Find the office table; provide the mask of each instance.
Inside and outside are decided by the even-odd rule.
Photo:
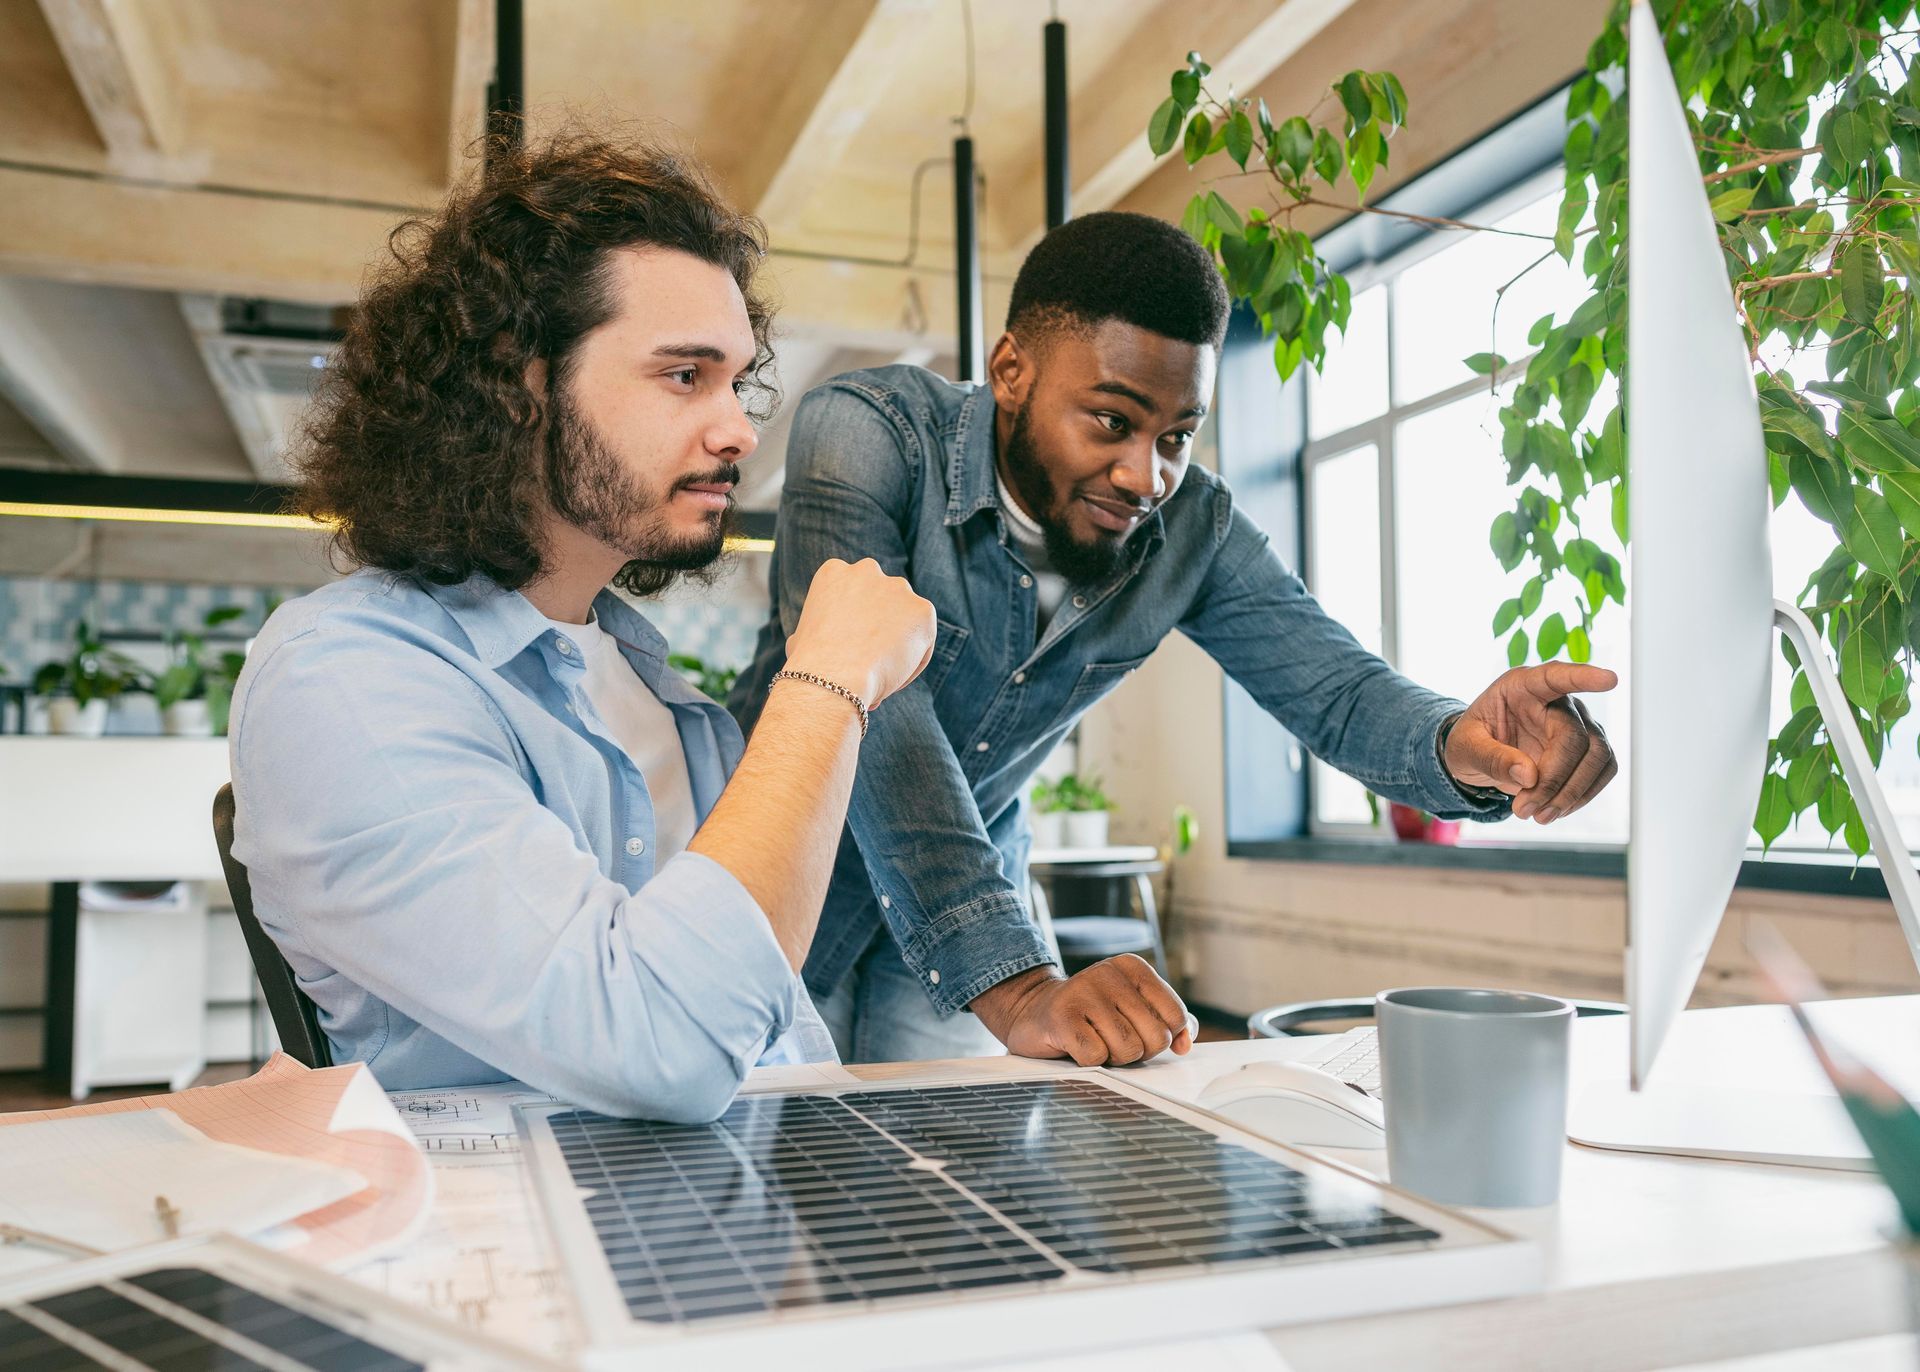
[[[1265,1335],[1295,1372],[1350,1372],[1355,1366],[1410,1372],[1471,1367],[1478,1372],[1528,1372],[1547,1367],[1624,1372],[1726,1363],[1732,1372],[1790,1372],[1817,1366],[1879,1368],[1902,1347],[1908,1316],[1901,1263],[1886,1241],[1895,1217],[1891,1198],[1866,1174],[1604,1152],[1569,1145],[1561,1204],[1541,1211],[1474,1211],[1489,1223],[1539,1239],[1548,1258],[1545,1290],[1507,1300],[1278,1328]],[[434,1231],[418,1250],[353,1274],[373,1285],[438,1307],[442,1313],[558,1356],[578,1348],[562,1277],[540,1245],[536,1213],[511,1139],[479,1110],[481,1096],[504,1088],[396,1094],[402,1113],[443,1122],[429,1145],[440,1187]],[[1178,1064],[1120,1071],[1175,1097],[1241,1063],[1285,1055],[1284,1040],[1202,1044]],[[1056,1065],[1014,1059],[858,1066],[847,1070],[859,1080],[944,1082],[988,1075],[1010,1079],[1058,1070]],[[1385,1172],[1384,1153],[1327,1150],[1336,1158],[1376,1173]],[[473,1109],[472,1129],[461,1133],[462,1100]],[[1170,1348],[1166,1367],[1192,1365]]]

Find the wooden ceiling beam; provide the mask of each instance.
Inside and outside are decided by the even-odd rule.
[[[0,168],[0,273],[64,281],[338,304],[355,300],[369,266],[384,257],[386,240],[402,212],[359,205],[127,184],[106,177]],[[773,295],[780,308],[780,328],[788,333],[880,348],[949,347],[954,337],[952,277],[939,269],[884,266],[781,254],[777,249],[767,265]],[[989,277],[986,302],[990,319],[1003,319],[1008,282]]]
[[[767,131],[768,154],[738,176],[737,199],[776,231],[798,222],[809,198],[832,171],[840,167],[846,151],[882,99],[887,86],[877,75],[892,66],[899,52],[909,50],[932,8],[927,0],[874,0],[856,31],[848,24],[839,44],[812,39],[798,54],[793,94],[781,104],[782,114]]]
[[[151,171],[182,154],[185,141],[185,114],[180,81],[169,60],[169,36],[155,31],[158,9],[96,0],[40,0],[40,8],[112,164],[124,170]]]

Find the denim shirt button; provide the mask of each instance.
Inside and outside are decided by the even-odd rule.
[[[645,851],[645,843],[642,838],[635,836],[628,839],[625,845],[625,851],[631,856],[639,856]]]
[[[557,649],[564,656],[570,656],[576,651],[573,643],[565,637],[558,637],[556,643]]]
[[[1033,579],[1031,575],[1026,574],[1022,574],[1019,580],[1020,586],[1024,589],[1030,589],[1033,584]]]
[[[1085,595],[1076,594],[1072,599],[1072,604],[1075,609],[1085,609],[1087,602]]]
[[[1014,685],[1023,685],[1026,680],[1026,674],[1022,671],[1016,671],[1011,679]]]
[[[976,746],[976,751],[980,753],[985,753],[991,750],[989,742],[982,740]]]
[[[883,909],[890,909],[892,904],[890,897],[883,894],[880,898],[880,904]]]
[[[930,984],[937,986],[940,982],[941,978],[940,972],[937,970],[929,970],[928,977]]]

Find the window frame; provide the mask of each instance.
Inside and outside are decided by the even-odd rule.
[[[1386,283],[1387,410],[1322,438],[1309,439],[1305,373],[1275,385],[1266,341],[1241,308],[1222,356],[1218,430],[1221,470],[1256,520],[1264,510],[1293,517],[1268,531],[1280,555],[1304,575],[1312,568],[1314,472],[1322,463],[1373,443],[1379,484],[1382,656],[1397,661],[1397,545],[1394,434],[1400,424],[1486,389],[1490,379],[1479,376],[1402,404],[1394,377],[1395,277],[1457,239],[1405,220],[1358,215],[1320,236],[1319,247],[1331,266],[1347,275],[1355,295]],[[1227,857],[1263,860],[1625,879],[1626,845],[1532,841],[1451,847],[1395,842],[1373,826],[1317,819],[1312,768],[1297,743],[1230,680],[1224,682]],[[1383,200],[1379,207],[1434,217],[1499,216],[1532,200],[1560,173],[1564,86],[1515,118],[1450,156]],[[1805,850],[1765,858],[1755,849],[1742,865],[1740,887],[1885,900],[1888,887],[1875,859]],[[1249,766],[1249,758],[1281,749],[1290,778],[1276,788],[1269,768]],[[1492,379],[1496,386],[1523,375],[1531,354],[1512,361]],[[1273,430],[1257,427],[1283,416],[1280,460],[1275,460]]]

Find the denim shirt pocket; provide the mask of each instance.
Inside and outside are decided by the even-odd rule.
[[[936,619],[936,641],[932,655],[920,678],[930,695],[937,695],[943,682],[964,650],[971,633],[969,628],[953,624],[943,619]]]
[[[1129,660],[1089,663],[1085,665],[1067,698],[1062,719],[1076,718],[1106,694],[1146,661],[1147,654]]]

